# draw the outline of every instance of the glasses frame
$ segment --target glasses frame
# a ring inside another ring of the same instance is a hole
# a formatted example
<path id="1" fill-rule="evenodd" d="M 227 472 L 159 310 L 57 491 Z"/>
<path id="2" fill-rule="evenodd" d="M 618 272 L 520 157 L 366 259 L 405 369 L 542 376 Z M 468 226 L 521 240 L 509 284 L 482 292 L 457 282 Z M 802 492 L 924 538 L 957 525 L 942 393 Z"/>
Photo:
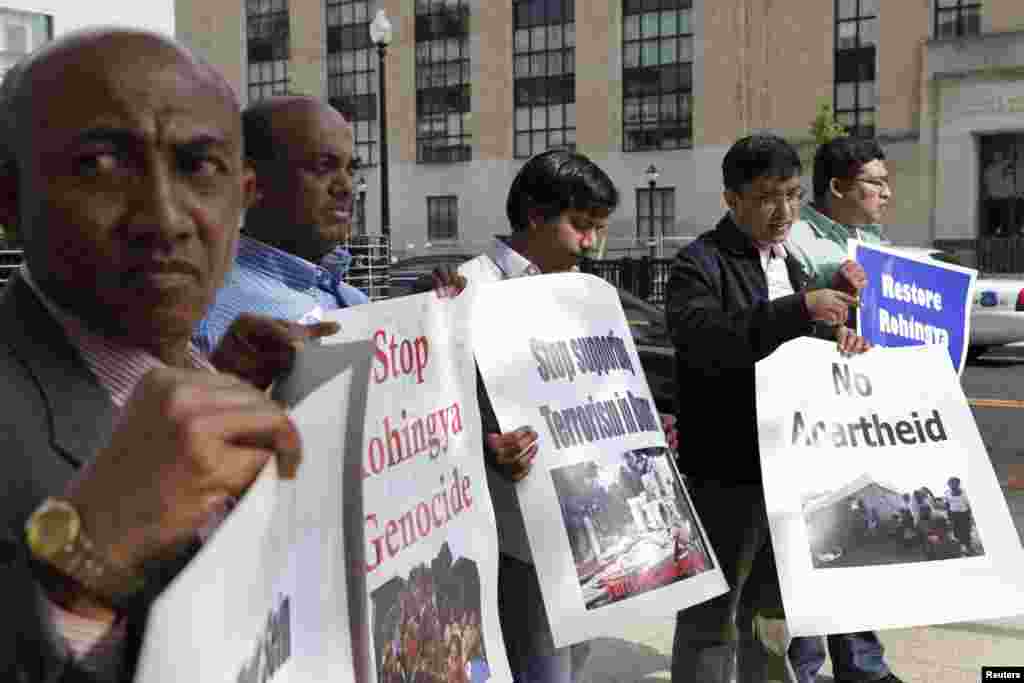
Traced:
<path id="1" fill-rule="evenodd" d="M 766 213 L 774 213 L 781 202 L 785 202 L 789 206 L 799 209 L 803 204 L 806 198 L 806 191 L 802 186 L 789 193 L 778 193 L 770 195 L 752 195 L 751 199 L 759 204 L 760 209 Z"/>
<path id="2" fill-rule="evenodd" d="M 879 193 L 884 191 L 892 192 L 892 185 L 890 179 L 854 177 L 853 180 L 861 182 L 871 186 Z"/>

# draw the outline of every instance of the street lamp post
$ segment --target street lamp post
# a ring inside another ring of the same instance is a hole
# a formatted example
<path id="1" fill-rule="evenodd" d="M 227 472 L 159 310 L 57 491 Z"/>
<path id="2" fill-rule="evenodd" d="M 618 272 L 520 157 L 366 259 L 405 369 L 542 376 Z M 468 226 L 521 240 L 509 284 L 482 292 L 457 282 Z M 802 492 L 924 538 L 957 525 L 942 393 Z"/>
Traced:
<path id="1" fill-rule="evenodd" d="M 654 227 L 654 205 L 655 207 L 654 197 L 656 184 L 659 176 L 659 171 L 653 163 L 645 170 L 645 177 L 647 181 L 649 189 L 649 240 L 648 244 L 650 252 L 650 259 L 655 258 L 656 246 Z"/>
<path id="2" fill-rule="evenodd" d="M 366 235 L 366 206 L 365 201 L 368 187 L 365 176 L 361 176 L 356 186 L 358 202 L 358 234 L 362 235 Z"/>
<path id="3" fill-rule="evenodd" d="M 390 220 L 388 178 L 388 151 L 387 132 L 385 74 L 384 67 L 387 48 L 392 39 L 392 25 L 383 9 L 379 9 L 369 28 L 371 40 L 377 48 L 378 56 L 378 82 L 380 106 L 379 118 L 380 136 L 381 219 L 381 235 L 390 241 Z"/>

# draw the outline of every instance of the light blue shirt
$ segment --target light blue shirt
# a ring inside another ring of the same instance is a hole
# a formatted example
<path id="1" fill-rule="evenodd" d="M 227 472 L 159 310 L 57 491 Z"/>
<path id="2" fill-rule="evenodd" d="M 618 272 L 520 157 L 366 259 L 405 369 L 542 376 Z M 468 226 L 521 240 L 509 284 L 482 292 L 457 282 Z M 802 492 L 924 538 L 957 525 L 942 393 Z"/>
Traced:
<path id="1" fill-rule="evenodd" d="M 360 290 L 342 281 L 343 268 L 333 271 L 243 235 L 240 239 L 234 266 L 204 319 L 199 323 L 193 336 L 196 346 L 205 354 L 210 354 L 233 321 L 242 313 L 252 313 L 305 323 L 319 321 L 325 312 L 369 302 L 367 295 Z M 348 253 L 339 247 L 339 253 L 324 258 L 332 265 L 349 263 Z"/>

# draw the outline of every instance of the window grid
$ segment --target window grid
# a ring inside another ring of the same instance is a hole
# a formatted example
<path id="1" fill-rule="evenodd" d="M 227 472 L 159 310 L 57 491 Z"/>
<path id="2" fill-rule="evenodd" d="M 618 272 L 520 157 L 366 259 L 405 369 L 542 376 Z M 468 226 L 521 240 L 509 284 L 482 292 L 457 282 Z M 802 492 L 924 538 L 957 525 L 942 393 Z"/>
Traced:
<path id="1" fill-rule="evenodd" d="M 514 20 L 514 56 L 515 158 L 525 158 L 552 148 L 575 149 L 576 133 L 575 89 L 575 39 L 574 0 L 516 0 L 513 4 Z"/>
<path id="2" fill-rule="evenodd" d="M 417 131 L 417 161 L 423 163 L 438 163 L 468 161 L 472 155 L 470 143 L 469 120 L 471 113 L 471 80 L 468 36 L 470 8 L 468 0 L 416 0 L 415 39 L 416 43 Z"/>
<path id="3" fill-rule="evenodd" d="M 979 137 L 980 171 L 979 214 L 978 237 L 1024 237 L 1024 191 L 1024 135 L 1017 133 L 985 135 Z"/>
<path id="4" fill-rule="evenodd" d="M 288 6 L 287 0 L 246 0 L 247 50 L 248 73 L 247 88 L 249 102 L 275 95 L 287 94 L 289 88 L 288 62 L 290 54 L 290 36 Z"/>
<path id="5" fill-rule="evenodd" d="M 369 36 L 372 0 L 327 0 L 327 61 L 328 101 L 353 124 L 355 149 L 355 155 L 363 166 L 376 164 L 378 155 L 377 70 L 378 56 Z"/>
<path id="6" fill-rule="evenodd" d="M 5 27 L 0 37 L 0 78 L 23 57 L 53 39 L 53 16 L 10 9 L 0 9 L 0 22 Z"/>
<path id="7" fill-rule="evenodd" d="M 655 187 L 653 196 L 654 204 L 653 226 L 655 239 L 663 237 L 675 237 L 681 234 L 677 228 L 675 217 L 675 187 Z M 650 188 L 636 188 L 636 200 L 637 216 L 636 223 L 638 232 L 636 236 L 638 242 L 643 242 L 650 238 L 652 225 L 651 210 L 651 201 L 652 197 Z"/>
<path id="8" fill-rule="evenodd" d="M 936 0 L 935 7 L 935 38 L 947 38 L 977 35 L 981 34 L 981 20 L 982 2 L 975 0 Z"/>
<path id="9" fill-rule="evenodd" d="M 878 32 L 878 0 L 836 0 L 834 91 L 834 108 L 836 119 L 852 136 L 874 137 L 876 129 L 877 86 L 876 73 Z"/>
<path id="10" fill-rule="evenodd" d="M 444 195 L 440 196 L 427 196 L 428 224 L 427 237 L 429 242 L 448 241 L 458 240 L 458 198 L 454 195 Z"/>
<path id="11" fill-rule="evenodd" d="M 624 151 L 633 151 L 686 148 L 692 146 L 692 71 L 693 55 L 692 0 L 625 0 L 623 23 L 623 139 Z"/>

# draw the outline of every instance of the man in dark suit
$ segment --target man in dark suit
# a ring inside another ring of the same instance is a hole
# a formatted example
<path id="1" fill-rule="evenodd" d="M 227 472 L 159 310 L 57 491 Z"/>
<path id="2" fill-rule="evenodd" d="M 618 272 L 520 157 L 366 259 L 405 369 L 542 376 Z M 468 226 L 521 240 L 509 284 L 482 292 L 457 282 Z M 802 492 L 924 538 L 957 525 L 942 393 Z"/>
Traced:
<path id="1" fill-rule="evenodd" d="M 16 226 L 25 241 L 25 264 L 0 297 L 0 591 L 5 612 L 0 629 L 0 680 L 11 681 L 131 680 L 147 606 L 194 550 L 200 532 L 246 489 L 269 458 L 276 457 L 286 475 L 293 473 L 301 454 L 298 433 L 284 411 L 256 389 L 231 376 L 215 373 L 188 341 L 221 284 L 234 255 L 248 179 L 243 165 L 239 104 L 227 83 L 211 68 L 165 37 L 137 31 L 112 29 L 69 34 L 43 48 L 6 74 L 0 93 L 0 223 Z"/>

